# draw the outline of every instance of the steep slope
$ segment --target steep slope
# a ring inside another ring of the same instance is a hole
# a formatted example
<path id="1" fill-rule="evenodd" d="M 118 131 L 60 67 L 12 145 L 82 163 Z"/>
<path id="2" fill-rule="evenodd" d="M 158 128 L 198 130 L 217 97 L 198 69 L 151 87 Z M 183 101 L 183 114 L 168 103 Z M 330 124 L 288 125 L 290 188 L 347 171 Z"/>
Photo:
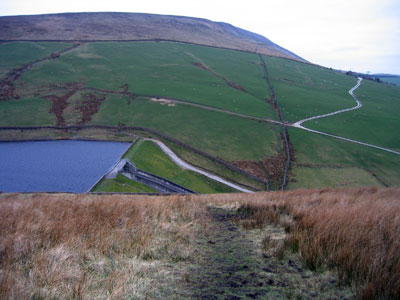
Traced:
<path id="1" fill-rule="evenodd" d="M 254 52 L 305 61 L 303 59 L 291 52 L 275 44 L 263 36 L 238 28 L 226 23 L 213 22 L 205 19 L 187 17 L 131 13 L 116 13 L 104 12 L 102 13 L 71 13 L 24 16 L 12 16 L 0 17 L 0 40 L 65 40 L 106 41 L 117 40 L 121 41 L 132 40 L 171 40 Z"/>

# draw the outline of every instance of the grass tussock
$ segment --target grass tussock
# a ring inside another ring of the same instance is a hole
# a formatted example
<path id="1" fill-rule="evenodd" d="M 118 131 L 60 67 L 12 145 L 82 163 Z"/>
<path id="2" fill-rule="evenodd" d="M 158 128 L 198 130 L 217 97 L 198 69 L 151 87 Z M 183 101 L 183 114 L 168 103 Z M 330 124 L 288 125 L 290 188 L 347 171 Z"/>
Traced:
<path id="1" fill-rule="evenodd" d="M 308 267 L 315 269 L 325 265 L 336 268 L 340 279 L 353 285 L 362 299 L 373 299 L 377 298 L 392 299 L 400 299 L 400 193 L 399 189 L 378 190 L 374 188 L 333 192 L 324 190 L 299 197 L 295 196 L 292 203 L 285 202 L 285 205 L 296 220 L 286 244 L 300 251 Z"/>
<path id="2" fill-rule="evenodd" d="M 58 195 L 36 194 L 38 195 L 3 195 L 0 199 L 0 258 L 1 262 L 0 281 L 0 299 L 45 299 L 50 298 L 67 299 L 106 299 L 143 298 L 151 288 L 151 279 L 150 272 L 157 273 L 154 269 L 159 268 L 159 261 L 180 261 L 190 259 L 191 250 L 187 241 L 202 221 L 202 208 L 192 200 L 181 197 L 157 198 L 143 197 L 136 199 L 120 196 Z"/>
<path id="3" fill-rule="evenodd" d="M 400 299 L 400 189 L 388 189 L 364 188 L 336 190 L 331 189 L 313 190 L 301 190 L 263 194 L 249 195 L 238 199 L 240 204 L 238 209 L 245 219 L 242 224 L 245 229 L 259 228 L 268 223 L 280 223 L 288 234 L 283 245 L 276 253 L 281 258 L 287 250 L 301 253 L 306 266 L 312 270 L 331 268 L 336 270 L 342 283 L 351 284 L 354 289 L 361 299 Z M 270 240 L 267 236 L 263 241 L 263 247 L 267 247 Z"/>
<path id="4" fill-rule="evenodd" d="M 176 280 L 170 269 L 165 268 L 165 264 L 176 265 L 191 260 L 194 252 L 196 232 L 207 229 L 210 221 L 206 206 L 236 209 L 239 217 L 236 221 L 246 229 L 259 229 L 266 226 L 281 225 L 287 233 L 283 243 L 271 236 L 263 237 L 259 248 L 267 250 L 281 245 L 276 254 L 283 257 L 288 249 L 300 253 L 306 267 L 316 270 L 330 268 L 337 271 L 341 283 L 351 284 L 360 299 L 400 299 L 400 193 L 400 189 L 362 188 L 364 189 L 320 190 L 303 190 L 270 193 L 156 197 L 114 195 L 110 196 L 89 195 L 43 194 L 28 195 L 4 194 L 0 196 L 0 299 L 41 299 L 46 298 L 91 299 L 123 299 L 161 297 L 157 290 L 161 285 Z"/>

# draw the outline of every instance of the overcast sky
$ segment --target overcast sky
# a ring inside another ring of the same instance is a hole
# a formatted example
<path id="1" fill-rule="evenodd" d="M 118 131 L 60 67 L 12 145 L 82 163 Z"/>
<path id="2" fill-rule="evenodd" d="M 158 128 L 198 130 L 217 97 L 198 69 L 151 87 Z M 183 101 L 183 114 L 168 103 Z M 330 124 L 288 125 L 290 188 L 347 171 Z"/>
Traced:
<path id="1" fill-rule="evenodd" d="M 70 0 L 66 1 L 58 0 L 1 0 L 0 7 L 0 15 L 42 14 L 47 13 L 94 11 L 138 12 L 190 16 L 225 22 L 260 34 L 281 46 L 312 62 L 328 67 L 363 72 L 400 74 L 400 0 L 252 0 L 203 0 L 197 1 L 183 0 L 139 0 Z"/>

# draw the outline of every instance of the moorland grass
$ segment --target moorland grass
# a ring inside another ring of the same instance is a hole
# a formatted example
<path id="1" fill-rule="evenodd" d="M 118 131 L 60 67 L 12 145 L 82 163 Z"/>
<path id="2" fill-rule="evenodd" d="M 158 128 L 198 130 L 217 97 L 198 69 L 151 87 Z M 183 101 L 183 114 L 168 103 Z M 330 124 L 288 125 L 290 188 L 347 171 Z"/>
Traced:
<path id="1" fill-rule="evenodd" d="M 172 285 L 178 277 L 168 271 L 178 260 L 184 261 L 190 259 L 194 248 L 187 241 L 205 222 L 204 207 L 192 200 L 174 196 L 166 201 L 162 198 L 141 197 L 136 199 L 121 195 L 107 196 L 61 194 L 53 195 L 40 194 L 25 196 L 14 194 L 0 195 L 0 250 L 2 255 L 0 277 L 0 299 L 46 299 L 50 298 L 65 299 L 142 299 L 150 295 L 156 296 L 163 285 L 158 278 L 162 278 Z M 193 205 L 187 206 L 191 201 Z"/>
<path id="2" fill-rule="evenodd" d="M 0 194 L 0 250 L 2 254 L 0 281 L 0 298 L 5 299 L 59 298 L 96 299 L 166 298 L 166 290 L 170 297 L 184 294 L 182 290 L 191 284 L 189 273 L 202 268 L 195 264 L 199 249 L 199 233 L 207 234 L 211 229 L 210 206 L 222 210 L 236 210 L 238 214 L 236 223 L 251 232 L 257 241 L 269 232 L 263 230 L 272 226 L 284 226 L 287 233 L 283 244 L 271 247 L 272 254 L 282 259 L 292 251 L 300 253 L 304 261 L 303 272 L 308 269 L 317 270 L 316 276 L 328 267 L 339 274 L 339 284 L 349 284 L 358 297 L 365 299 L 398 299 L 400 295 L 400 266 L 398 230 L 400 223 L 400 189 L 357 188 L 349 189 L 298 190 L 294 191 L 247 194 L 155 197 L 116 195 L 28 194 Z M 256 254 L 267 250 L 273 243 L 272 235 L 263 237 L 263 243 L 254 243 Z M 273 266 L 278 274 L 282 263 Z M 290 293 L 289 287 L 281 292 Z M 220 257 L 222 266 L 226 258 Z"/>
<path id="3" fill-rule="evenodd" d="M 336 270 L 339 276 L 339 283 L 351 285 L 359 299 L 397 299 L 400 295 L 400 258 L 398 232 L 400 224 L 400 212 L 399 189 L 358 188 L 360 189 L 322 190 L 298 190 L 279 194 L 275 193 L 267 194 L 264 200 L 259 199 L 255 202 L 250 196 L 247 203 L 238 208 L 250 212 L 254 219 L 254 224 L 260 224 L 280 221 L 285 227 L 289 234 L 283 247 L 276 254 L 282 257 L 287 249 L 301 253 L 306 266 L 314 270 L 322 270 L 327 267 Z M 292 222 L 281 218 L 283 212 L 287 213 L 293 218 Z"/>
<path id="4" fill-rule="evenodd" d="M 333 116 L 304 123 L 304 126 L 317 130 L 353 139 L 372 144 L 397 150 L 400 150 L 400 137 L 398 133 L 400 130 L 400 124 L 398 114 L 400 110 L 400 87 L 392 86 L 367 80 L 363 80 L 360 87 L 354 92 L 363 105 L 360 109 L 340 114 Z"/>

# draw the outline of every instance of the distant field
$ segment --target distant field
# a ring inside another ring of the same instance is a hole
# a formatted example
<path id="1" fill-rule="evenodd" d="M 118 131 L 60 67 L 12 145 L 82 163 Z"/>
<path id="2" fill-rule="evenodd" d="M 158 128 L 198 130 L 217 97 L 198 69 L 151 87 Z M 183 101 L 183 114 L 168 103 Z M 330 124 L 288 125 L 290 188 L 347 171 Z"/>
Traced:
<path id="1" fill-rule="evenodd" d="M 400 87 L 392 86 L 374 82 L 369 80 L 363 80 L 361 86 L 354 92 L 364 106 L 357 110 L 343 113 L 327 118 L 320 119 L 304 123 L 306 127 L 358 140 L 364 142 L 378 145 L 396 150 L 400 150 L 400 121 L 399 117 L 400 107 Z"/>
<path id="2" fill-rule="evenodd" d="M 314 166 L 315 170 L 314 174 L 307 168 L 294 166 L 292 172 L 297 182 L 293 183 L 289 183 L 289 188 L 293 188 L 305 186 L 310 188 L 325 187 L 382 185 L 368 172 L 372 172 L 387 185 L 392 186 L 400 186 L 400 156 L 371 148 L 365 147 L 298 129 L 292 128 L 289 131 L 290 138 L 296 150 L 296 162 L 300 164 L 306 164 L 310 167 Z M 345 169 L 337 168 L 334 166 L 344 167 Z M 325 166 L 322 170 L 320 165 Z"/>
<path id="3" fill-rule="evenodd" d="M 178 104 L 171 106 L 148 100 L 138 98 L 129 102 L 129 98 L 124 96 L 109 96 L 102 105 L 99 111 L 92 120 L 92 124 L 116 125 L 120 122 L 128 126 L 140 126 L 153 128 L 167 135 L 172 136 L 188 144 L 198 148 L 206 152 L 230 161 L 244 159 L 256 160 L 268 155 L 274 155 L 277 150 L 277 138 L 274 127 L 269 124 L 240 118 L 221 113 Z"/>
<path id="4" fill-rule="evenodd" d="M 275 91 L 285 119 L 288 121 L 293 122 L 316 115 L 327 113 L 345 108 L 352 107 L 354 102 L 353 98 L 348 94 L 348 90 L 355 85 L 357 81 L 355 78 L 333 71 L 319 67 L 285 59 L 264 56 Z"/>
<path id="5" fill-rule="evenodd" d="M 294 166 L 293 169 L 297 182 L 294 183 L 290 183 L 290 189 L 296 189 L 300 188 L 305 189 L 310 189 L 318 187 L 332 187 L 336 188 L 351 187 L 357 187 L 375 186 L 382 187 L 383 185 L 367 171 L 356 167 L 333 168 L 327 167 L 310 167 Z"/>
<path id="6" fill-rule="evenodd" d="M 66 43 L 47 43 L 41 42 L 37 43 L 31 42 L 12 42 L 0 44 L 0 78 L 5 76 L 8 72 L 15 68 L 19 67 L 33 61 L 50 55 L 51 53 L 59 51 L 64 49 L 71 45 Z"/>
<path id="7" fill-rule="evenodd" d="M 44 99 L 36 98 L 28 98 L 24 99 L 12 100 L 4 101 L 0 101 L 0 126 L 35 126 L 51 125 L 54 123 L 55 119 L 54 115 L 50 114 L 49 111 L 51 106 L 50 102 Z"/>

